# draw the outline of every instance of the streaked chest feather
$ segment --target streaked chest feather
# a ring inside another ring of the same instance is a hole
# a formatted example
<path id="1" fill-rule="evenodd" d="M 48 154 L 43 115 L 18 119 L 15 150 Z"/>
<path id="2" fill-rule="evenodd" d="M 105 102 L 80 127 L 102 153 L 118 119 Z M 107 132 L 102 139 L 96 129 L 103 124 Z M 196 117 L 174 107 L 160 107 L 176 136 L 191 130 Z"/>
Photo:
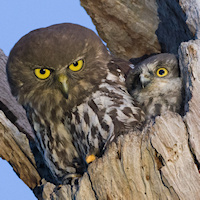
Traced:
<path id="1" fill-rule="evenodd" d="M 106 80 L 102 80 L 98 90 L 85 99 L 84 103 L 78 106 L 73 108 L 69 125 L 70 129 L 74 139 L 78 141 L 78 146 L 82 147 L 81 151 L 86 154 L 91 153 L 95 153 L 104 148 L 108 142 L 110 142 L 118 135 L 128 131 L 135 128 L 142 120 L 142 115 L 139 109 L 135 106 L 133 101 L 131 97 L 127 92 L 123 84 L 123 80 L 117 84 L 114 82 L 120 80 L 115 76 L 109 73 Z"/>
<path id="2" fill-rule="evenodd" d="M 120 78 L 110 73 L 109 72 L 107 78 L 103 79 L 97 90 L 91 93 L 87 98 L 83 99 L 83 103 L 75 107 L 70 111 L 62 112 L 64 117 L 61 117 L 59 122 L 50 120 L 47 124 L 45 122 L 41 122 L 42 116 L 37 117 L 38 113 L 32 116 L 34 128 L 35 129 L 40 150 L 43 154 L 46 161 L 51 169 L 55 169 L 53 173 L 60 177 L 67 173 L 75 173 L 75 169 L 78 164 L 74 163 L 74 160 L 79 160 L 80 164 L 88 154 L 100 155 L 107 145 L 115 139 L 118 135 L 126 133 L 139 127 L 140 123 L 144 120 L 143 114 L 139 108 L 135 106 L 131 96 L 127 92 L 123 81 L 123 77 Z"/>

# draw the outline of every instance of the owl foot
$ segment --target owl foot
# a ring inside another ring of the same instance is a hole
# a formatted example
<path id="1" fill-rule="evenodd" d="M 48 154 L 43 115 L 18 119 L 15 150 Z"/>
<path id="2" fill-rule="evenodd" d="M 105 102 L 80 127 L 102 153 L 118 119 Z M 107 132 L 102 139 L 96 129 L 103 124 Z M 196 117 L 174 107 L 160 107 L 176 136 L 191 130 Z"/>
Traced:
<path id="1" fill-rule="evenodd" d="M 86 160 L 87 164 L 91 163 L 92 162 L 96 159 L 96 156 L 92 154 L 88 156 L 87 155 Z"/>
<path id="2" fill-rule="evenodd" d="M 58 186 L 60 186 L 68 184 L 76 183 L 75 182 L 81 177 L 83 176 L 80 174 L 68 174 L 63 178 L 62 183 L 62 184 Z"/>

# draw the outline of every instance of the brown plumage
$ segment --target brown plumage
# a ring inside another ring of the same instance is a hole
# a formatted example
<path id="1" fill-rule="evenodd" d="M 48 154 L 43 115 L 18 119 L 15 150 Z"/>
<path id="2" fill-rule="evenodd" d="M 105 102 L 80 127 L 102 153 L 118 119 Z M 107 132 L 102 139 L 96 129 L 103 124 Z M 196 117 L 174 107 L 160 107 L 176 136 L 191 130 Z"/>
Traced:
<path id="1" fill-rule="evenodd" d="M 143 120 L 143 112 L 135 104 L 133 100 L 126 90 L 124 77 L 130 63 L 117 59 L 112 58 L 98 36 L 90 30 L 81 26 L 73 24 L 66 23 L 51 26 L 46 28 L 36 30 L 31 32 L 20 39 L 11 51 L 8 59 L 7 68 L 8 78 L 11 88 L 12 93 L 25 108 L 36 135 L 36 143 L 42 153 L 44 159 L 54 176 L 61 182 L 65 179 L 71 177 L 78 173 L 82 173 L 87 169 L 87 164 L 86 160 L 88 155 L 100 156 L 110 142 L 114 140 L 117 136 L 138 128 Z M 122 74 L 120 67 L 124 65 L 126 69 Z"/>
<path id="2" fill-rule="evenodd" d="M 182 103 L 182 80 L 180 76 L 180 73 L 177 59 L 174 54 L 163 53 L 162 54 L 158 54 L 150 57 L 141 62 L 135 66 L 135 68 L 130 71 L 126 80 L 126 84 L 129 92 L 133 97 L 134 99 L 138 101 L 142 109 L 144 110 L 146 119 L 149 119 L 165 112 L 168 110 L 175 112 L 180 112 L 181 107 Z"/>

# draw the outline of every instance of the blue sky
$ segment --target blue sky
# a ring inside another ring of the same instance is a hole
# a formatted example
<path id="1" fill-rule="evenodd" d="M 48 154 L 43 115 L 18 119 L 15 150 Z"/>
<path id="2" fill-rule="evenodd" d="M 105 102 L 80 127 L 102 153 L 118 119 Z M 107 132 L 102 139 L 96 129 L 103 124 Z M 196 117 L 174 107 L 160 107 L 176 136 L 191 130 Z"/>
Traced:
<path id="1" fill-rule="evenodd" d="M 76 23 L 87 27 L 95 31 L 95 26 L 93 25 L 91 20 L 84 9 L 80 5 L 80 0 L 27 0 L 29 1 L 21 0 L 0 0 L 0 18 L 1 16 L 0 25 L 1 29 L 0 34 L 0 47 L 4 52 L 7 55 L 16 42 L 24 35 L 32 30 L 37 28 L 44 27 L 54 24 L 67 22 Z"/>
<path id="2" fill-rule="evenodd" d="M 14 45 L 22 36 L 35 29 L 48 26 L 54 24 L 67 22 L 79 24 L 89 28 L 96 32 L 95 26 L 93 25 L 91 20 L 84 9 L 80 5 L 79 0 L 27 0 L 29 1 L 21 0 L 0 0 L 0 47 L 4 52 L 8 56 L 11 49 Z M 17 176 L 13 171 L 9 164 L 5 161 L 0 158 L 0 199 L 3 200 L 35 200 L 36 198 L 32 192 Z"/>

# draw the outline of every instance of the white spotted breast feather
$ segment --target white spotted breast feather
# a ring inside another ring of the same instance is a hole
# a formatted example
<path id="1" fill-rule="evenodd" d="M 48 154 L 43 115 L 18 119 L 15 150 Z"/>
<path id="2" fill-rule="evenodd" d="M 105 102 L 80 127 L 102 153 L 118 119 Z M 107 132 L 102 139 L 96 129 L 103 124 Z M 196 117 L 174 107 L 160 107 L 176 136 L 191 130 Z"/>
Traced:
<path id="1" fill-rule="evenodd" d="M 68 120 L 69 121 L 70 131 L 72 133 L 74 140 L 78 141 L 78 145 L 77 147 L 81 152 L 85 154 L 84 157 L 93 154 L 99 157 L 103 152 L 108 144 L 117 138 L 118 135 L 125 134 L 131 131 L 133 131 L 139 128 L 144 120 L 144 114 L 139 107 L 137 107 L 133 99 L 127 91 L 125 84 L 125 80 L 126 74 L 130 68 L 126 65 L 127 66 L 126 70 L 123 66 L 123 73 L 120 67 L 116 65 L 116 61 L 112 60 L 108 65 L 107 75 L 105 79 L 102 79 L 101 83 L 98 88 L 98 90 L 93 92 L 90 96 L 86 98 L 84 102 L 78 106 L 73 108 Z"/>

